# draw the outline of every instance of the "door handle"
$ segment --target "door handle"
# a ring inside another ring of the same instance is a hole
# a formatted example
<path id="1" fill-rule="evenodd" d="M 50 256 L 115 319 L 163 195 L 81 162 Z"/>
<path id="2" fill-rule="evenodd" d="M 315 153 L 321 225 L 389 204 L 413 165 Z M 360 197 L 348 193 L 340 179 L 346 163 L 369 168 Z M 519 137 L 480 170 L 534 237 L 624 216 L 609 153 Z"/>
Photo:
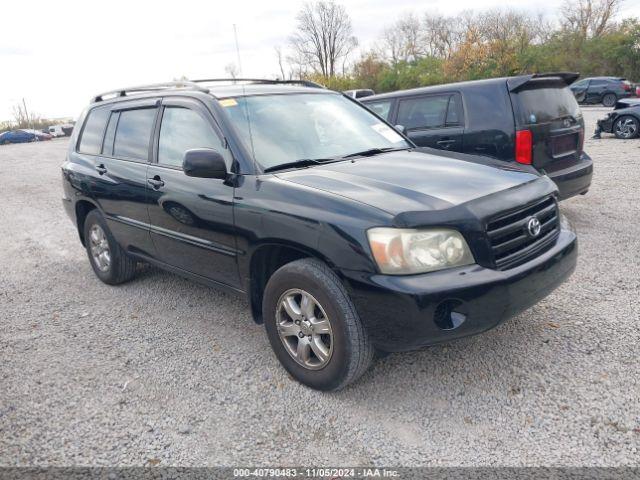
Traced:
<path id="1" fill-rule="evenodd" d="M 147 181 L 155 190 L 157 190 L 163 186 L 165 185 L 164 181 L 162 181 L 160 177 L 156 175 L 152 178 L 148 178 Z"/>
<path id="2" fill-rule="evenodd" d="M 456 142 L 456 140 L 452 139 L 444 139 L 436 142 L 436 144 L 440 146 L 445 148 L 449 148 L 452 144 Z"/>
<path id="3" fill-rule="evenodd" d="M 101 164 L 95 167 L 95 168 L 97 172 L 101 175 L 105 174 L 107 172 L 107 168 L 103 165 L 105 164 Z"/>

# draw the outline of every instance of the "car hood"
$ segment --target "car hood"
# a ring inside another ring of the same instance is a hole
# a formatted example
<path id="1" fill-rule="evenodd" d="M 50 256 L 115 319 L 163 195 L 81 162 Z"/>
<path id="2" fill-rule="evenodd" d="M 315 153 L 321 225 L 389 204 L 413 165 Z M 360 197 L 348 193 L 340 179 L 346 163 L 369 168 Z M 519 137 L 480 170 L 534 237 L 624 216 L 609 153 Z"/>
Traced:
<path id="1" fill-rule="evenodd" d="M 540 177 L 536 174 L 523 171 L 511 164 L 485 158 L 447 152 L 446 156 L 417 149 L 407 151 L 389 152 L 371 157 L 359 158 L 296 170 L 277 173 L 280 179 L 329 192 L 358 201 L 393 214 L 410 211 L 442 210 L 533 181 Z"/>

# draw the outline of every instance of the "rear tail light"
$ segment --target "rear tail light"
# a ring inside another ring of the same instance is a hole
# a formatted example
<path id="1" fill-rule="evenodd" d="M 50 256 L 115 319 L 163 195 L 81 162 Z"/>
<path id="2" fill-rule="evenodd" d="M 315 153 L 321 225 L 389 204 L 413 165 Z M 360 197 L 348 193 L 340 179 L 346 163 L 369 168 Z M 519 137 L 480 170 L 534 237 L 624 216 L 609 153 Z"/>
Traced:
<path id="1" fill-rule="evenodd" d="M 630 91 L 631 89 L 631 84 L 628 82 L 622 82 L 622 86 L 625 91 Z"/>
<path id="2" fill-rule="evenodd" d="M 516 131 L 515 152 L 515 159 L 518 163 L 530 165 L 532 164 L 532 134 L 530 130 L 520 130 Z"/>

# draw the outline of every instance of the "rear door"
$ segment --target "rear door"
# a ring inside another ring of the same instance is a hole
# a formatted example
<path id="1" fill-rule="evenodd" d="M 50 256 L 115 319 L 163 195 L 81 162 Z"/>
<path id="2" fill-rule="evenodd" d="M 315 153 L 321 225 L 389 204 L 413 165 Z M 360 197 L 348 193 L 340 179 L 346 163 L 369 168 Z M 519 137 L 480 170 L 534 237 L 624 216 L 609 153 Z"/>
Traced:
<path id="1" fill-rule="evenodd" d="M 181 167 L 186 150 L 201 148 L 212 148 L 221 153 L 227 162 L 227 168 L 231 170 L 232 156 L 210 112 L 198 100 L 183 98 L 164 98 L 156 136 L 154 162 L 149 168 L 147 176 L 149 201 L 148 206 L 151 234 L 159 259 L 163 262 L 178 268 L 233 287 L 240 287 L 236 258 L 237 254 L 233 214 L 233 185 L 221 179 L 187 177 Z"/>
<path id="2" fill-rule="evenodd" d="M 603 95 L 609 88 L 607 79 L 595 79 L 590 81 L 589 87 L 587 91 L 586 98 L 586 103 L 601 103 Z"/>
<path id="3" fill-rule="evenodd" d="M 127 250 L 140 252 L 151 256 L 154 252 L 149 234 L 146 198 L 146 172 L 149 160 L 149 150 L 157 109 L 157 98 L 143 101 L 119 103 L 112 106 L 99 107 L 89 112 L 87 120 L 81 133 L 78 145 L 78 155 L 89 164 L 94 172 L 87 183 L 90 195 L 101 208 L 110 229 L 119 244 Z"/>
<path id="4" fill-rule="evenodd" d="M 516 124 L 516 130 L 527 130 L 531 132 L 532 142 L 532 164 L 536 169 L 555 170 L 561 166 L 566 167 L 579 161 L 582 153 L 584 134 L 584 123 L 582 114 L 573 94 L 561 79 L 540 78 L 529 81 L 511 94 Z"/>
<path id="5" fill-rule="evenodd" d="M 406 134 L 416 145 L 420 146 L 461 152 L 463 148 L 464 120 L 464 115 L 460 93 L 445 93 L 401 98 L 398 101 L 396 124 L 404 126 L 406 130 Z"/>

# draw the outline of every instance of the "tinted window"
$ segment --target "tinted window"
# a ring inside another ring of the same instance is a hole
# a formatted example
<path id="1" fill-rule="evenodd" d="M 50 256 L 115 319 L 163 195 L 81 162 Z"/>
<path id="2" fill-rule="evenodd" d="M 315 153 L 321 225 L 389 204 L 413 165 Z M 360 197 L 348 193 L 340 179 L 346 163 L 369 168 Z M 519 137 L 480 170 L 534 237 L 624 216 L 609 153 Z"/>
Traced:
<path id="1" fill-rule="evenodd" d="M 113 112 L 111 116 L 108 124 L 102 149 L 102 153 L 109 156 L 113 155 L 113 150 L 115 134 L 116 127 L 118 120 L 119 116 L 119 112 Z"/>
<path id="2" fill-rule="evenodd" d="M 103 136 L 110 113 L 109 109 L 105 107 L 91 110 L 88 115 L 81 136 L 78 152 L 89 154 L 99 154 L 101 150 Z"/>
<path id="3" fill-rule="evenodd" d="M 407 130 L 422 128 L 432 128 L 444 126 L 448 103 L 450 95 L 443 95 L 439 96 L 430 96 L 401 100 L 399 104 L 397 123 L 404 126 Z"/>
<path id="4" fill-rule="evenodd" d="M 575 87 L 582 88 L 586 87 L 589 81 L 590 80 L 583 79 L 585 80 L 581 80 L 573 84 L 572 87 Z"/>
<path id="5" fill-rule="evenodd" d="M 366 106 L 375 113 L 383 118 L 388 120 L 392 100 L 384 100 L 386 101 L 372 102 L 366 103 Z"/>
<path id="6" fill-rule="evenodd" d="M 610 82 L 607 80 L 591 80 L 590 86 L 593 87 L 599 87 L 607 85 Z"/>
<path id="7" fill-rule="evenodd" d="M 155 107 L 145 109 L 128 110 L 120 112 L 120 117 L 117 126 L 114 147 L 114 156 L 142 160 L 148 160 L 148 150 L 156 111 Z"/>
<path id="8" fill-rule="evenodd" d="M 525 125 L 540 123 L 544 123 L 567 116 L 580 117 L 581 115 L 579 107 L 572 92 L 567 88 L 540 88 L 521 91 L 516 95 L 519 113 L 518 124 Z"/>
<path id="9" fill-rule="evenodd" d="M 163 114 L 159 140 L 158 161 L 161 164 L 181 167 L 185 152 L 190 149 L 203 148 L 211 148 L 216 150 L 224 156 L 227 152 L 223 146 L 219 138 L 207 121 L 193 110 L 180 107 L 166 107 Z"/>
<path id="10" fill-rule="evenodd" d="M 450 97 L 447 113 L 446 122 L 446 126 L 455 126 L 463 124 L 463 110 L 461 97 L 458 93 Z"/>

